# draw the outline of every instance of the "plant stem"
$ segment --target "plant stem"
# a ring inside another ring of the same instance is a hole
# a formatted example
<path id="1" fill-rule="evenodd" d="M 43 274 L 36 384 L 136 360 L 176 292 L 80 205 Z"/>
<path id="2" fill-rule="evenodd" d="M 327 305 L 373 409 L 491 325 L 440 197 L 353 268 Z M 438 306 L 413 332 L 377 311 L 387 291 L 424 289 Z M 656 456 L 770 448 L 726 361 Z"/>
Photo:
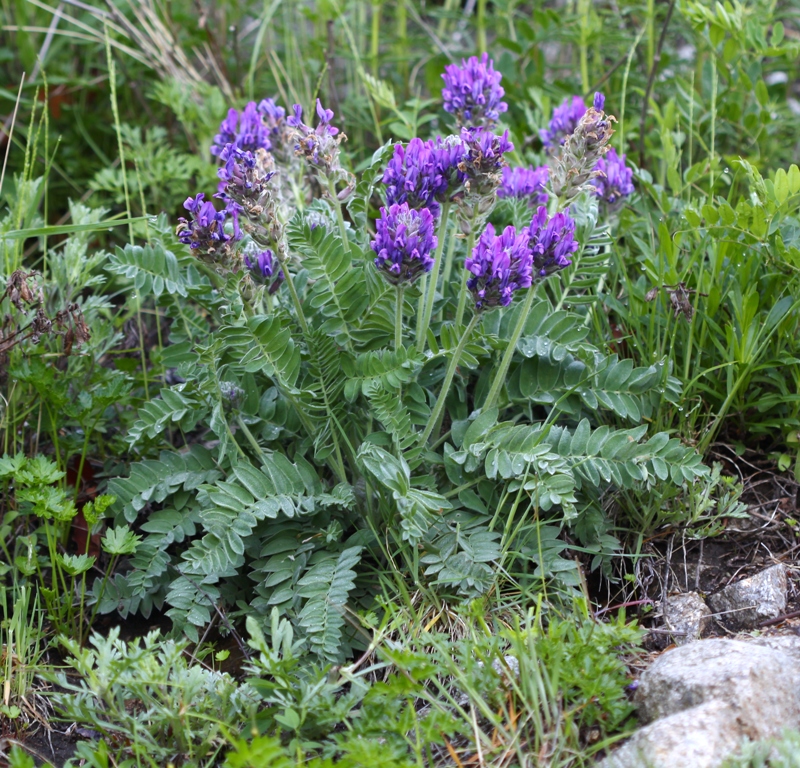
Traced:
<path id="1" fill-rule="evenodd" d="M 487 50 L 486 23 L 486 10 L 487 0 L 478 0 L 477 15 L 477 32 L 479 53 L 482 54 Z"/>
<path id="2" fill-rule="evenodd" d="M 441 269 L 443 249 L 451 206 L 451 202 L 447 202 L 442 205 L 441 217 L 437 233 L 438 239 L 437 246 L 434 256 L 434 263 L 427 286 L 420 330 L 417 336 L 416 344 L 417 352 L 422 353 L 425 349 L 427 333 L 432 313 L 433 306 L 439 275 Z"/>
<path id="3" fill-rule="evenodd" d="M 420 293 L 417 304 L 416 321 L 415 338 L 420 338 L 422 331 L 422 321 L 424 304 L 428 283 L 430 277 L 428 273 L 423 273 L 419 282 Z"/>
<path id="4" fill-rule="evenodd" d="M 236 414 L 235 418 L 238 425 L 248 441 L 259 456 L 263 455 L 264 451 L 259 444 L 256 439 L 243 420 L 240 414 Z"/>
<path id="5" fill-rule="evenodd" d="M 298 322 L 303 332 L 308 334 L 308 326 L 299 297 L 296 290 L 290 270 L 288 268 L 288 262 L 282 255 L 277 255 L 278 259 L 282 269 L 286 283 L 290 293 L 297 317 Z"/>
<path id="6" fill-rule="evenodd" d="M 329 178 L 328 184 L 330 195 L 333 202 L 340 234 L 346 254 L 350 255 L 351 251 L 345 223 L 343 215 L 341 202 L 338 198 L 333 180 Z"/>
<path id="7" fill-rule="evenodd" d="M 381 3 L 373 1 L 371 11 L 371 47 L 370 52 L 372 75 L 377 78 L 378 74 L 378 67 L 380 36 L 380 19 Z"/>
<path id="8" fill-rule="evenodd" d="M 439 396 L 420 440 L 422 445 L 426 444 L 430 435 L 440 427 L 443 416 L 444 405 L 460 358 L 471 334 L 480 318 L 479 314 L 475 313 L 463 334 L 455 350 L 448 366 Z"/>
<path id="9" fill-rule="evenodd" d="M 503 356 L 500 366 L 495 376 L 488 395 L 482 407 L 483 412 L 494 406 L 500 391 L 503 385 L 515 351 L 518 342 L 523 330 L 531 308 L 535 295 L 535 291 L 532 287 L 529 291 L 521 311 L 516 325 Z"/>
<path id="10" fill-rule="evenodd" d="M 456 325 L 459 326 L 461 325 L 466 304 L 467 296 L 467 281 L 469 277 L 469 271 L 464 266 L 461 283 L 457 310 L 456 315 Z M 467 244 L 465 260 L 470 256 L 474 246 L 475 236 L 472 230 L 467 239 Z"/>
<path id="11" fill-rule="evenodd" d="M 451 276 L 454 258 L 455 246 L 458 238 L 452 237 L 449 242 L 444 266 L 444 270 L 442 278 L 443 282 L 443 291 L 445 291 Z"/>
<path id="12" fill-rule="evenodd" d="M 394 346 L 395 350 L 399 349 L 402 344 L 403 306 L 403 302 L 404 286 L 401 284 L 396 287 L 397 292 L 395 314 L 395 329 Z"/>

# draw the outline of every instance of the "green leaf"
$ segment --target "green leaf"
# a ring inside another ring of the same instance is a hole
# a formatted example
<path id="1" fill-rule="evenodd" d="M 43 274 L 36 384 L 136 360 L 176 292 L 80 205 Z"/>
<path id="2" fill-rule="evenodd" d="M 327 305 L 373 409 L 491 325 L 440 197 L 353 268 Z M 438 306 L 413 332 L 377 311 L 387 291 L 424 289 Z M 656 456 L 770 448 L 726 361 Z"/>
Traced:
<path id="1" fill-rule="evenodd" d="M 114 556 L 129 555 L 134 554 L 142 537 L 133 533 L 127 525 L 119 526 L 108 530 L 102 540 L 102 545 L 105 552 Z"/>

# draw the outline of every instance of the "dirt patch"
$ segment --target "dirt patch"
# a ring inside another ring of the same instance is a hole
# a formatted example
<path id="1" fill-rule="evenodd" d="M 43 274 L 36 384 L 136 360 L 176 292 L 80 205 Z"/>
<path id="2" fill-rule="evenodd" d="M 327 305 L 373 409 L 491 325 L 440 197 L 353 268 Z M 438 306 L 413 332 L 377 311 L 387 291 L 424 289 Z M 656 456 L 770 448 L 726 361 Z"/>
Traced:
<path id="1" fill-rule="evenodd" d="M 37 766 L 50 765 L 60 768 L 74 755 L 76 749 L 77 733 L 50 727 L 38 726 L 34 729 L 23 732 L 16 736 L 0 738 L 0 765 L 6 765 L 7 756 L 13 746 L 17 746 L 32 756 Z"/>
<path id="2" fill-rule="evenodd" d="M 794 615 L 800 611 L 800 507 L 797 502 L 800 486 L 790 474 L 777 472 L 772 463 L 749 454 L 738 456 L 727 446 L 719 446 L 715 458 L 723 461 L 726 473 L 739 476 L 745 487 L 741 500 L 746 506 L 746 517 L 723 520 L 720 532 L 713 537 L 698 538 L 698 532 L 687 529 L 668 528 L 646 541 L 632 569 L 634 580 L 625 581 L 601 613 L 624 607 L 629 615 L 636 615 L 644 628 L 649 630 L 645 647 L 656 652 L 664 649 L 670 642 L 669 631 L 664 625 L 661 606 L 669 596 L 679 593 L 696 592 L 705 597 L 778 563 L 784 563 L 788 573 L 788 589 L 785 616 L 755 628 L 783 633 L 796 631 L 799 622 Z M 706 636 L 730 636 L 730 632 L 715 618 Z"/>

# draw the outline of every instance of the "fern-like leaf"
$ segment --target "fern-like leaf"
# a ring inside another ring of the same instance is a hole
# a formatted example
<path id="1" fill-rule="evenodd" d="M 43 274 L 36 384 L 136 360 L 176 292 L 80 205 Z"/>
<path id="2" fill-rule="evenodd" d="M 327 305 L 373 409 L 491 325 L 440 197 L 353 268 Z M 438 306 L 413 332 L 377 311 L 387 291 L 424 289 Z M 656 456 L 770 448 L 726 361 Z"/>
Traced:
<path id="1" fill-rule="evenodd" d="M 362 546 L 355 546 L 344 550 L 338 555 L 323 552 L 307 573 L 298 583 L 298 595 L 307 599 L 298 617 L 300 626 L 306 631 L 310 647 L 323 659 L 333 662 L 339 661 L 341 656 L 342 629 L 345 622 L 344 609 L 350 593 L 354 589 L 356 574 L 354 569 L 361 559 Z"/>
<path id="2" fill-rule="evenodd" d="M 417 442 L 418 438 L 417 432 L 413 430 L 409 411 L 403 402 L 400 391 L 387 389 L 375 380 L 371 380 L 365 387 L 365 393 L 377 419 L 392 436 L 395 447 L 399 451 L 404 451 Z"/>
<path id="3" fill-rule="evenodd" d="M 205 483 L 210 483 L 221 476 L 221 472 L 217 469 L 211 453 L 200 445 L 193 445 L 188 453 L 179 453 L 162 451 L 158 461 L 148 460 L 133 463 L 128 478 L 114 478 L 109 482 L 108 491 L 116 497 L 115 507 L 121 514 L 126 522 L 132 523 L 140 511 L 146 504 L 163 502 L 167 497 L 181 489 L 188 491 L 194 490 Z M 116 524 L 123 522 L 117 516 Z"/>
<path id="4" fill-rule="evenodd" d="M 114 253 L 109 256 L 109 261 L 105 268 L 110 272 L 132 279 L 135 290 L 141 295 L 146 296 L 151 295 L 158 299 L 164 292 L 186 297 L 187 291 L 186 283 L 179 268 L 178 261 L 174 254 L 158 243 L 142 246 L 127 244 L 124 249 L 117 247 Z"/>

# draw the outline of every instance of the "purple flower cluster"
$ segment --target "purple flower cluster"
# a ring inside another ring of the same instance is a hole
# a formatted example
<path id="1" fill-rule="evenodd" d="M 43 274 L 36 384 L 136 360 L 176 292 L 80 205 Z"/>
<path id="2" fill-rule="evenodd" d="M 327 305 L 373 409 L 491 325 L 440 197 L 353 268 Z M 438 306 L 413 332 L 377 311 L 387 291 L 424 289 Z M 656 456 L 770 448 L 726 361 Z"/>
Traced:
<path id="1" fill-rule="evenodd" d="M 219 190 L 216 196 L 226 201 L 233 201 L 241 207 L 253 208 L 263 196 L 266 185 L 276 172 L 266 169 L 274 167 L 271 156 L 264 150 L 254 152 L 237 149 L 234 145 L 228 144 L 219 155 L 224 164 L 218 169 L 217 174 L 220 180 Z"/>
<path id="2" fill-rule="evenodd" d="M 258 108 L 254 102 L 249 102 L 241 113 L 232 107 L 220 125 L 219 133 L 215 137 L 211 149 L 211 155 L 220 156 L 225 147 L 230 144 L 239 149 L 254 152 L 259 149 L 271 150 L 271 143 L 269 137 L 270 128 L 263 121 Z"/>
<path id="3" fill-rule="evenodd" d="M 507 132 L 500 136 L 481 128 L 463 128 L 461 134 L 461 140 L 464 146 L 464 158 L 458 167 L 464 172 L 466 193 L 458 198 L 458 222 L 462 233 L 466 235 L 480 228 L 497 201 L 497 190 L 501 183 L 502 177 L 501 171 L 505 166 L 504 154 L 514 149 L 508 138 Z"/>
<path id="4" fill-rule="evenodd" d="M 411 283 L 424 272 L 428 272 L 432 269 L 434 262 L 431 254 L 437 246 L 437 238 L 434 233 L 434 218 L 430 210 L 425 208 L 419 211 L 409 207 L 408 202 L 381 208 L 381 216 L 376 223 L 377 234 L 371 245 L 372 249 L 377 255 L 374 261 L 377 268 L 392 285 Z"/>
<path id="5" fill-rule="evenodd" d="M 497 174 L 505 166 L 504 153 L 513 151 L 513 145 L 508 139 L 508 130 L 501 135 L 497 135 L 487 130 L 479 128 L 462 128 L 461 137 L 464 147 L 464 156 L 461 167 L 466 174 L 468 180 L 481 179 L 491 174 Z"/>
<path id="6" fill-rule="evenodd" d="M 273 277 L 275 262 L 274 252 L 270 249 L 263 250 L 251 249 L 243 254 L 244 262 L 247 269 L 263 282 L 267 279 Z"/>
<path id="7" fill-rule="evenodd" d="M 461 66 L 453 64 L 447 66 L 443 75 L 444 85 L 442 96 L 445 110 L 455 115 L 459 126 L 478 126 L 491 127 L 499 118 L 500 114 L 507 111 L 508 105 L 502 101 L 505 91 L 500 85 L 502 74 L 494 70 L 493 63 L 485 52 L 480 59 L 474 56 L 462 61 Z"/>
<path id="8" fill-rule="evenodd" d="M 468 289 L 472 292 L 477 310 L 484 310 L 499 306 L 507 306 L 511 303 L 515 290 L 529 288 L 532 283 L 532 256 L 529 246 L 530 235 L 526 229 L 518 233 L 514 226 L 507 226 L 501 235 L 496 235 L 494 227 L 490 222 L 481 235 L 472 255 L 465 260 L 465 268 L 474 275 L 467 282 Z"/>
<path id="9" fill-rule="evenodd" d="M 545 146 L 553 150 L 563 143 L 567 136 L 572 134 L 581 118 L 588 111 L 584 101 L 579 95 L 564 100 L 561 105 L 555 108 L 548 129 L 540 130 L 540 136 Z"/>
<path id="10" fill-rule="evenodd" d="M 568 210 L 554 214 L 552 218 L 548 217 L 546 206 L 540 206 L 534 215 L 528 230 L 534 277 L 543 278 L 568 266 L 572 263 L 568 256 L 578 250 L 579 245 L 575 237 L 575 222 L 571 217 Z"/>
<path id="11" fill-rule="evenodd" d="M 189 197 L 184 203 L 184 207 L 191 215 L 191 221 L 181 217 L 176 233 L 181 243 L 188 245 L 193 249 L 210 254 L 231 240 L 231 236 L 224 232 L 224 226 L 226 218 L 226 211 L 217 211 L 212 202 L 204 200 L 204 193 L 199 193 L 195 198 Z"/>
<path id="12" fill-rule="evenodd" d="M 280 136 L 286 122 L 286 112 L 284 108 L 280 106 L 272 99 L 268 98 L 259 102 L 257 109 L 267 129 L 271 139 L 276 138 Z"/>
<path id="13" fill-rule="evenodd" d="M 633 193 L 634 189 L 632 181 L 632 170 L 625 165 L 625 153 L 620 157 L 612 147 L 605 155 L 598 160 L 595 168 L 601 174 L 593 180 L 597 195 L 610 206 L 618 203 L 620 199 Z"/>
<path id="14" fill-rule="evenodd" d="M 576 129 L 580 139 L 584 141 L 587 152 L 593 152 L 605 146 L 613 133 L 611 129 L 611 123 L 616 119 L 604 114 L 604 106 L 605 98 L 602 93 L 596 92 L 594 98 L 593 104 L 580 119 Z"/>
<path id="15" fill-rule="evenodd" d="M 528 168 L 518 167 L 514 168 L 504 167 L 501 186 L 498 192 L 498 197 L 505 198 L 532 198 L 529 205 L 545 205 L 548 200 L 548 194 L 545 188 L 548 180 L 549 172 L 549 167 L 545 165 L 534 168 Z"/>
<path id="16" fill-rule="evenodd" d="M 412 208 L 428 208 L 434 217 L 438 217 L 440 211 L 439 202 L 445 199 L 448 192 L 452 192 L 463 180 L 464 175 L 458 168 L 464 156 L 464 148 L 461 140 L 452 141 L 448 140 L 424 141 L 413 137 L 406 147 L 399 143 L 395 145 L 394 153 L 387 165 L 382 180 L 386 187 L 387 204 L 391 206 L 395 204 L 406 203 Z"/>
<path id="17" fill-rule="evenodd" d="M 252 240 L 246 248 L 243 254 L 244 265 L 255 282 L 259 284 L 268 285 L 268 290 L 271 295 L 276 292 L 284 278 L 283 271 L 279 269 L 274 252 L 270 249 L 261 250 Z"/>
<path id="18" fill-rule="evenodd" d="M 331 124 L 334 115 L 333 111 L 324 108 L 318 98 L 316 104 L 316 112 L 319 119 L 317 127 L 313 128 L 303 122 L 303 110 L 301 106 L 296 104 L 293 108 L 294 114 L 286 120 L 288 126 L 292 127 L 296 154 L 304 156 L 310 165 L 327 173 L 339 169 L 338 154 L 338 146 L 343 136 L 338 137 L 339 129 Z"/>
<path id="19" fill-rule="evenodd" d="M 530 226 L 518 232 L 513 226 L 509 226 L 498 236 L 491 222 L 487 225 L 471 255 L 465 262 L 465 268 L 473 275 L 467 282 L 468 289 L 472 292 L 477 310 L 484 310 L 499 306 L 508 306 L 512 301 L 515 290 L 529 288 L 534 281 L 572 264 L 568 256 L 579 248 L 574 236 L 575 224 L 568 212 L 558 213 L 549 219 L 545 206 L 541 206 L 533 217 Z"/>

